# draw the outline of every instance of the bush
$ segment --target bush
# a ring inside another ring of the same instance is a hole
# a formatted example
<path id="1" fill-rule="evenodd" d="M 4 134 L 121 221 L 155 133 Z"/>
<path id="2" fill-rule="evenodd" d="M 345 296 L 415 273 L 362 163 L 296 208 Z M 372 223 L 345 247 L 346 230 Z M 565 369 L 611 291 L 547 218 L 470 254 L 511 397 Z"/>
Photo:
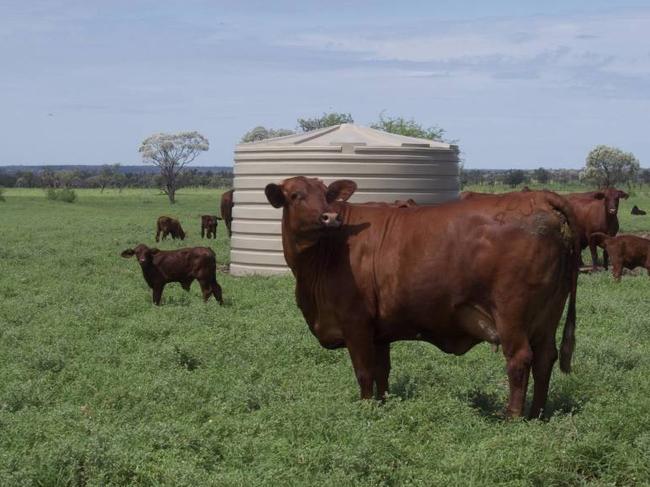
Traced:
<path id="1" fill-rule="evenodd" d="M 76 199 L 76 195 L 75 191 L 67 188 L 57 190 L 53 188 L 49 188 L 46 192 L 46 197 L 48 200 L 59 201 L 63 201 L 69 203 L 73 203 Z"/>

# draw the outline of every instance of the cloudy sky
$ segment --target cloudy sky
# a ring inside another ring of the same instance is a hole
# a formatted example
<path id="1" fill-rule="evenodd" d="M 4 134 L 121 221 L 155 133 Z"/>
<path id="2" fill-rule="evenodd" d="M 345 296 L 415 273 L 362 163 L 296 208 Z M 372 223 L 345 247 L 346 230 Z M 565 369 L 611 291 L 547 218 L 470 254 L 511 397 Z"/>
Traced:
<path id="1" fill-rule="evenodd" d="M 198 130 L 209 138 L 212 149 L 197 160 L 200 165 L 232 165 L 232 149 L 244 132 L 257 125 L 279 128 L 295 128 L 297 118 L 318 115 L 325 111 L 351 112 L 357 124 L 371 124 L 381 112 L 443 127 L 462 148 L 467 168 L 582 167 L 587 152 L 596 144 L 616 145 L 637 155 L 643 166 L 650 166 L 650 5 L 649 0 L 576 0 L 408 1 L 373 2 L 365 0 L 289 1 L 41 0 L 0 0 L 0 164 L 72 163 L 77 164 L 140 163 L 137 149 L 142 139 L 154 132 Z"/>

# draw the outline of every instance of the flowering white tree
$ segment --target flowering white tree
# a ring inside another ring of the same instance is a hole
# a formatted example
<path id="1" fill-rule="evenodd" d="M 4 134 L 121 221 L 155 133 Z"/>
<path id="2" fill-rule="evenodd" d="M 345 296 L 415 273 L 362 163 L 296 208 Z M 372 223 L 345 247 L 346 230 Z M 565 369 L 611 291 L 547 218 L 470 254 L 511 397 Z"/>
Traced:
<path id="1" fill-rule="evenodd" d="M 603 145 L 599 145 L 592 150 L 588 155 L 586 159 L 586 164 L 581 174 L 581 178 L 591 182 L 602 188 L 612 187 L 618 184 L 631 184 L 634 180 L 640 168 L 639 162 L 633 154 L 614 147 Z"/>
<path id="2" fill-rule="evenodd" d="M 178 177 L 186 165 L 190 163 L 201 153 L 209 149 L 209 140 L 199 133 L 195 132 L 182 132 L 175 134 L 158 133 L 150 136 L 143 141 L 139 149 L 144 162 L 152 164 L 159 167 L 164 186 L 163 190 L 168 196 L 171 204 L 175 203 L 175 194 L 178 187 Z"/>

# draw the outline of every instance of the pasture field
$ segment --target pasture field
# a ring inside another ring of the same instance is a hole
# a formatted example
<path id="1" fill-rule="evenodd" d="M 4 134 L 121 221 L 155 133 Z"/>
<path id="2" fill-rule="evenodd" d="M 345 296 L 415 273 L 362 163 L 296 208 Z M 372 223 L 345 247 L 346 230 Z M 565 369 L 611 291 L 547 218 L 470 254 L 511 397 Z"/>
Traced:
<path id="1" fill-rule="evenodd" d="M 120 258 L 120 251 L 141 242 L 153 245 L 157 215 L 178 216 L 189 236 L 184 242 L 165 240 L 160 249 L 207 244 L 216 250 L 219 264 L 228 262 L 228 242 L 221 224 L 216 241 L 200 240 L 200 213 L 217 213 L 219 191 L 182 190 L 174 207 L 154 190 L 79 191 L 76 204 L 48 201 L 40 190 L 10 190 L 0 206 L 0 486 L 192 485 L 239 486 L 268 485 L 368 486 L 507 485 L 650 485 L 650 278 L 644 273 L 625 276 L 618 286 L 606 272 L 580 276 L 578 295 L 577 347 L 570 376 L 554 370 L 545 421 L 503 420 L 500 413 L 508 394 L 503 358 L 483 343 L 462 357 L 446 355 L 428 343 L 394 343 L 391 395 L 384 404 L 357 400 L 358 390 L 346 350 L 324 351 L 310 333 L 294 303 L 292 277 L 232 277 L 220 271 L 217 278 L 224 290 L 225 306 L 202 302 L 197 282 L 187 294 L 176 283 L 166 287 L 162 307 L 155 307 L 136 260 Z M 650 217 L 630 217 L 632 204 L 650 210 L 650 193 L 640 191 L 620 205 L 622 231 L 650 231 Z"/>

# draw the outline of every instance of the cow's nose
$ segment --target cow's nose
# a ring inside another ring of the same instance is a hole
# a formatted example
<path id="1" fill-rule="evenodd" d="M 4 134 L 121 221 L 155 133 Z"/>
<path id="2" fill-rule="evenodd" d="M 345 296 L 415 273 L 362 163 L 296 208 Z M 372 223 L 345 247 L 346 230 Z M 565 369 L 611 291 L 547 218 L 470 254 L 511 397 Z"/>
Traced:
<path id="1" fill-rule="evenodd" d="M 336 227 L 340 226 L 341 222 L 338 218 L 338 214 L 331 212 L 321 213 L 320 219 L 321 223 L 326 227 Z"/>
<path id="2" fill-rule="evenodd" d="M 610 208 L 609 211 L 610 214 L 616 214 L 617 210 L 613 208 Z"/>

